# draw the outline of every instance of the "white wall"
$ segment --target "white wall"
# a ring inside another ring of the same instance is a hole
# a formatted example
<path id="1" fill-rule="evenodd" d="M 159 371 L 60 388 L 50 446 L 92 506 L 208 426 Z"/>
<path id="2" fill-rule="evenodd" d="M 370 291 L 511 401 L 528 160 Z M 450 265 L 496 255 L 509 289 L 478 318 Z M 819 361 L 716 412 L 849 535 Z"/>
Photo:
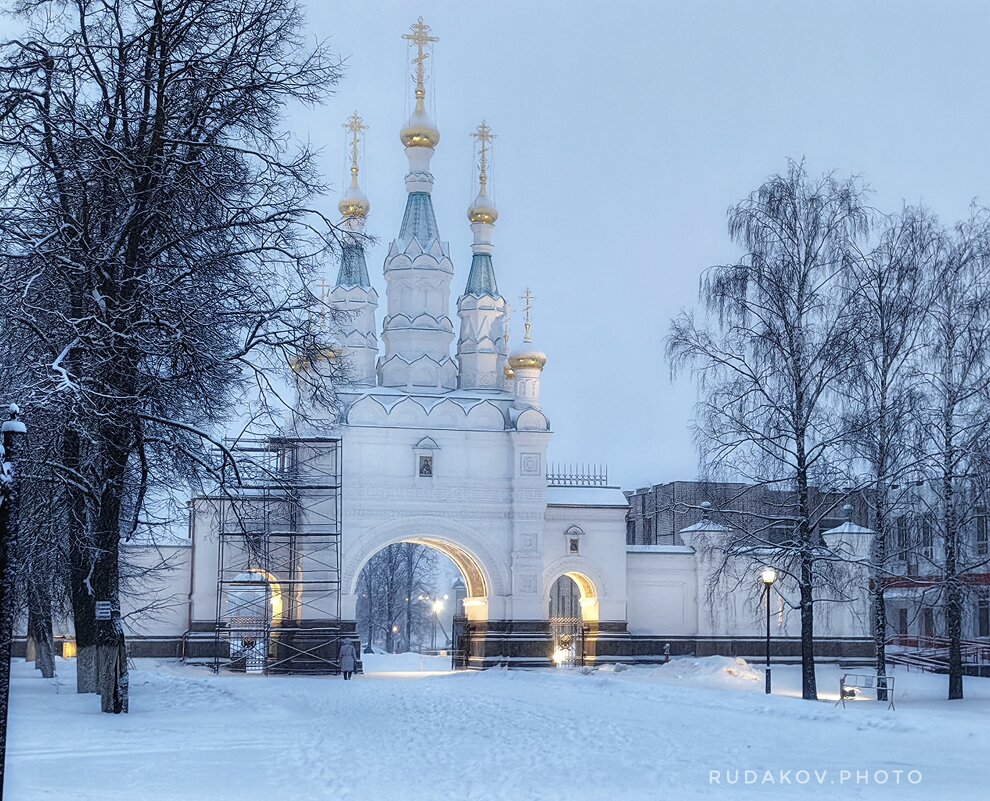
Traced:
<path id="1" fill-rule="evenodd" d="M 192 548 L 187 544 L 162 546 L 153 546 L 129 544 L 122 546 L 122 558 L 128 564 L 128 572 L 134 577 L 124 580 L 121 592 L 121 611 L 126 633 L 131 636 L 158 637 L 178 637 L 188 629 L 188 595 Z"/>
<path id="2" fill-rule="evenodd" d="M 630 633 L 640 635 L 692 636 L 698 632 L 698 591 L 694 551 L 684 546 L 637 546 L 626 553 L 628 569 L 628 626 Z"/>

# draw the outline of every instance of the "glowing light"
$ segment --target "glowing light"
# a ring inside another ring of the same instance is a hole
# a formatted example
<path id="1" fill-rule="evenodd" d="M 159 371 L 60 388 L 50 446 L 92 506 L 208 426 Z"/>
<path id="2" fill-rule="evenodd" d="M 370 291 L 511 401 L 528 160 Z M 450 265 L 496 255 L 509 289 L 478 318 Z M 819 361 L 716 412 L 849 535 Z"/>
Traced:
<path id="1" fill-rule="evenodd" d="M 77 655 L 77 646 L 74 640 L 65 640 L 62 644 L 62 658 L 75 658 Z"/>
<path id="2" fill-rule="evenodd" d="M 558 666 L 569 661 L 572 656 L 570 649 L 558 648 L 553 652 L 552 661 Z"/>
<path id="3" fill-rule="evenodd" d="M 765 568 L 760 574 L 762 582 L 766 585 L 769 586 L 773 584 L 777 581 L 777 572 L 771 568 Z"/>

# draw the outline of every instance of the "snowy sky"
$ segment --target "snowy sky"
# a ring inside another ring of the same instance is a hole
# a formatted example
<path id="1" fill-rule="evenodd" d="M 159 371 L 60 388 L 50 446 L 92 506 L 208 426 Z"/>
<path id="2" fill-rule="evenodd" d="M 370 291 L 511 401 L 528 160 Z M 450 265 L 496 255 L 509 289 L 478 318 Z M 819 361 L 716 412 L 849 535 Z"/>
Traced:
<path id="1" fill-rule="evenodd" d="M 292 128 L 325 150 L 325 172 L 337 186 L 344 180 L 344 119 L 357 108 L 369 125 L 363 183 L 372 205 L 368 231 L 381 239 L 368 258 L 372 281 L 384 296 L 381 263 L 401 220 L 407 163 L 398 136 L 412 89 L 402 35 L 420 14 L 440 38 L 435 53 L 436 120 L 443 136 L 433 163 L 435 204 L 442 236 L 450 241 L 455 265 L 454 297 L 462 291 L 470 260 L 471 236 L 464 211 L 472 198 L 472 141 L 468 135 L 483 117 L 497 134 L 495 188 L 499 209 L 495 261 L 500 291 L 515 305 L 527 284 L 537 297 L 533 332 L 549 358 L 544 381 L 544 402 L 554 430 L 551 460 L 608 462 L 612 478 L 628 488 L 695 475 L 697 461 L 689 430 L 696 390 L 686 378 L 671 384 L 661 345 L 671 316 L 695 302 L 700 270 L 739 255 L 725 234 L 726 209 L 792 158 L 806 157 L 810 169 L 860 173 L 876 189 L 875 204 L 893 211 L 903 202 L 923 201 L 948 220 L 961 216 L 990 180 L 990 109 L 983 91 L 990 68 L 990 3 L 979 0 L 945 2 L 834 0 L 828 2 L 663 0 L 503 0 L 482 4 L 451 0 L 308 1 L 311 29 L 347 58 L 347 75 L 332 101 L 321 109 L 293 116 Z"/>

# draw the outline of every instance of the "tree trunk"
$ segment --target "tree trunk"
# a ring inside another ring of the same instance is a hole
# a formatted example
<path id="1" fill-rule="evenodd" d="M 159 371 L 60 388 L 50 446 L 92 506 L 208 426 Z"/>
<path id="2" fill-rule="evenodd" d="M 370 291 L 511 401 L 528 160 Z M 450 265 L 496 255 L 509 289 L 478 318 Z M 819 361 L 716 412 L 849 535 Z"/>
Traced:
<path id="1" fill-rule="evenodd" d="M 72 607 L 74 632 L 77 650 L 76 665 L 77 693 L 94 693 L 99 692 L 96 677 L 95 646 L 95 603 L 88 583 L 93 555 L 92 544 L 87 532 L 87 518 L 86 499 L 82 490 L 72 481 L 66 483 L 66 498 L 69 506 L 67 536 L 69 556 L 69 593 Z M 68 470 L 78 474 L 81 470 L 81 440 L 74 426 L 68 426 L 65 432 L 63 446 L 63 463 Z"/>
<path id="2" fill-rule="evenodd" d="M 814 649 L 814 609 L 813 586 L 813 559 L 807 555 L 802 555 L 801 564 L 800 604 L 801 622 L 802 695 L 804 700 L 817 700 L 817 692 Z"/>
<path id="3" fill-rule="evenodd" d="M 885 495 L 887 486 L 880 482 L 877 488 L 875 506 L 875 530 L 873 555 L 874 567 L 873 574 L 874 636 L 876 655 L 877 697 L 879 701 L 888 701 L 886 662 L 886 647 L 887 619 L 885 603 L 886 559 L 886 540 L 887 522 Z M 877 473 L 882 476 L 886 471 Z"/>
<path id="4" fill-rule="evenodd" d="M 34 620 L 32 612 L 29 610 L 27 619 L 25 649 L 25 662 L 36 662 L 37 656 L 37 652 L 36 643 L 34 637 Z"/>
<path id="5" fill-rule="evenodd" d="M 117 644 L 100 644 L 96 646 L 97 675 L 101 691 L 101 708 L 103 712 L 116 714 L 127 713 L 129 700 L 126 648 L 119 618 L 115 617 L 113 622 L 118 630 Z"/>
<path id="6" fill-rule="evenodd" d="M 799 579 L 801 630 L 802 690 L 802 698 L 806 700 L 817 700 L 814 646 L 814 549 L 817 544 L 812 541 L 811 514 L 808 484 L 808 475 L 804 434 L 799 431 L 796 440 L 796 481 L 798 490 L 800 554 L 800 575 Z M 802 409 L 799 392 L 798 413 Z"/>
<path id="7" fill-rule="evenodd" d="M 956 443 L 954 422 L 955 406 L 950 402 L 945 406 L 943 422 L 943 439 L 944 443 L 942 485 L 944 511 L 944 553 L 945 609 L 949 650 L 949 677 L 948 700 L 961 700 L 963 696 L 963 671 L 961 649 L 961 592 L 958 579 L 957 551 L 959 524 L 955 504 Z"/>
<path id="8" fill-rule="evenodd" d="M 49 598 L 46 605 L 44 600 L 39 599 L 42 606 L 47 605 L 48 609 L 40 608 L 29 614 L 28 624 L 29 642 L 33 644 L 34 653 L 32 657 L 36 668 L 41 671 L 43 678 L 53 678 L 55 674 L 54 645 L 53 638 L 53 624 Z"/>
<path id="9" fill-rule="evenodd" d="M 946 619 L 949 642 L 949 677 L 948 700 L 960 700 L 964 698 L 963 681 L 963 664 L 961 647 L 962 607 L 958 581 L 952 579 L 947 590 Z"/>
<path id="10" fill-rule="evenodd" d="M 111 620 L 95 620 L 95 634 L 97 678 L 103 711 L 115 713 L 126 712 L 128 706 L 126 648 L 120 616 L 119 589 L 120 568 L 119 563 L 120 522 L 127 458 L 127 433 L 111 422 L 101 427 L 97 440 L 101 450 L 99 462 L 104 468 L 94 536 L 97 546 L 97 554 L 91 580 L 94 602 L 108 602 L 112 611 Z"/>

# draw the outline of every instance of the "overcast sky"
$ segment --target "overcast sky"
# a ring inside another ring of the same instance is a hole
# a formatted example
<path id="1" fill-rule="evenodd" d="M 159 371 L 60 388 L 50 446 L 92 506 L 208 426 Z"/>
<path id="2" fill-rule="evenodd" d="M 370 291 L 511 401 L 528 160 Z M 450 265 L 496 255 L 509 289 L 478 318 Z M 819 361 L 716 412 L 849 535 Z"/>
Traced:
<path id="1" fill-rule="evenodd" d="M 468 135 L 483 117 L 496 133 L 496 270 L 500 291 L 519 309 L 518 295 L 529 285 L 536 296 L 533 334 L 550 359 L 544 374 L 544 401 L 554 432 L 550 460 L 605 462 L 613 479 L 628 488 L 697 475 L 697 459 L 690 432 L 696 390 L 687 378 L 671 383 L 661 344 L 671 317 L 696 301 L 700 270 L 739 256 L 726 234 L 726 209 L 784 167 L 786 157 L 805 158 L 812 172 L 860 173 L 876 191 L 874 202 L 891 211 L 905 202 L 924 201 L 948 221 L 961 217 L 973 198 L 988 197 L 990 125 L 986 83 L 990 70 L 990 2 L 769 1 L 500 0 L 482 4 L 451 0 L 348 2 L 309 0 L 311 29 L 347 58 L 346 77 L 325 107 L 292 118 L 293 131 L 325 149 L 325 172 L 338 187 L 344 176 L 344 119 L 357 108 L 369 125 L 363 183 L 372 205 L 368 231 L 381 239 L 368 258 L 373 283 L 384 298 L 381 264 L 401 221 L 407 163 L 398 136 L 412 90 L 402 35 L 420 14 L 440 39 L 434 54 L 436 118 L 442 139 L 433 162 L 435 205 L 442 237 L 450 241 L 456 273 L 451 295 L 462 293 L 470 261 L 471 235 L 464 211 L 472 198 L 472 141 Z M 514 342 L 521 340 L 520 317 L 515 316 Z"/>

